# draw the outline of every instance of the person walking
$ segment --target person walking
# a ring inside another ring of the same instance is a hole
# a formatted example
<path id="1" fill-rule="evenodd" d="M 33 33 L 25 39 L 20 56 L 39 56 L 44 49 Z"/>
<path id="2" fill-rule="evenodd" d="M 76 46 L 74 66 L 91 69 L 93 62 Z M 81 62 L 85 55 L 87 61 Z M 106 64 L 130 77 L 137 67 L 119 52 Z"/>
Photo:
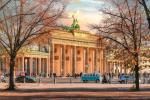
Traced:
<path id="1" fill-rule="evenodd" d="M 103 75 L 102 83 L 105 84 L 103 83 L 107 83 L 106 75 Z"/>

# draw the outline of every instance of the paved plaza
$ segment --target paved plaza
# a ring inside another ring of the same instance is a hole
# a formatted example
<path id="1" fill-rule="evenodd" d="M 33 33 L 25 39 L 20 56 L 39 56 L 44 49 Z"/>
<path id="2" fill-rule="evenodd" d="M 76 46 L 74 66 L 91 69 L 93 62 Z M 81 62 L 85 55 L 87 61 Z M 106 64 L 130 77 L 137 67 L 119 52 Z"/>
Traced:
<path id="1" fill-rule="evenodd" d="M 116 78 L 113 79 L 111 83 L 112 84 L 107 84 L 97 83 L 93 82 L 83 83 L 79 77 L 77 78 L 72 78 L 70 83 L 70 78 L 63 78 L 57 77 L 55 81 L 55 83 L 53 78 L 42 78 L 40 82 L 34 83 L 16 83 L 16 91 L 12 92 L 6 91 L 5 89 L 7 88 L 8 84 L 6 83 L 0 83 L 0 92 L 1 90 L 0 96 L 0 100 L 150 100 L 150 84 L 140 84 L 141 90 L 142 91 L 134 92 L 136 91 L 132 91 L 132 86 L 133 88 L 134 84 L 119 84 L 118 79 Z"/>
<path id="2" fill-rule="evenodd" d="M 132 84 L 108 84 L 90 83 L 71 83 L 73 84 L 65 83 L 54 84 L 46 83 L 34 83 L 36 84 L 30 83 L 22 83 L 16 84 L 16 86 L 17 90 L 14 92 L 10 92 L 2 90 L 4 89 L 8 86 L 6 85 L 8 84 L 0 83 L 0 89 L 1 91 L 0 96 L 0 100 L 41 100 L 138 100 L 150 100 L 150 84 L 141 84 L 141 91 L 138 92 L 130 91 L 130 88 L 134 85 Z"/>

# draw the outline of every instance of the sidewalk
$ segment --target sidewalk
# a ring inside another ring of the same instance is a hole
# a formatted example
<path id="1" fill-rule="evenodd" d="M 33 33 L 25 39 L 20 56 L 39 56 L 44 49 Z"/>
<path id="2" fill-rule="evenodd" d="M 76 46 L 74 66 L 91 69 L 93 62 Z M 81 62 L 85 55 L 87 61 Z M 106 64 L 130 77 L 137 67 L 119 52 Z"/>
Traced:
<path id="1" fill-rule="evenodd" d="M 13 92 L 3 91 L 1 91 L 0 96 L 0 100 L 150 100 L 150 84 L 144 84 L 140 85 L 142 91 L 134 92 L 129 91 L 129 88 L 133 86 L 133 84 L 103 84 L 87 83 L 83 84 L 79 83 L 73 84 L 50 84 L 44 83 L 46 84 L 40 83 L 42 84 L 16 84 L 17 88 L 17 90 Z M 4 89 L 7 84 L 0 84 L 0 89 Z"/>
<path id="2" fill-rule="evenodd" d="M 71 90 L 75 89 L 86 90 L 86 89 L 88 90 L 92 89 L 90 90 L 95 90 L 104 91 L 102 90 L 109 91 L 128 91 L 132 86 L 133 88 L 133 84 L 107 84 L 91 83 L 70 83 L 72 84 L 66 83 L 59 83 L 55 84 L 45 83 L 16 83 L 16 85 L 17 89 L 22 90 L 31 90 L 36 89 L 34 90 L 43 89 L 49 89 L 53 90 L 57 89 L 55 90 L 61 89 L 59 90 L 64 89 L 73 89 Z M 146 91 L 150 90 L 150 84 L 140 84 L 140 86 L 141 90 Z M 7 85 L 6 83 L 0 83 L 0 89 L 5 89 Z"/>

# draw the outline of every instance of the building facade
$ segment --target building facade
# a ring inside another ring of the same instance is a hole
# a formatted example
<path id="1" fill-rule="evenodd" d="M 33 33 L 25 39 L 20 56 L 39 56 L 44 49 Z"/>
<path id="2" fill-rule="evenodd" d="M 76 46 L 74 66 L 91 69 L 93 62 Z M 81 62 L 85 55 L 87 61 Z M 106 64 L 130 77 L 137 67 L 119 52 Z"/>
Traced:
<path id="1" fill-rule="evenodd" d="M 135 66 L 131 64 L 132 62 L 132 60 L 128 61 L 126 61 L 123 59 L 116 59 L 113 57 L 110 56 L 106 57 L 106 67 L 105 65 L 106 69 L 106 72 L 118 74 L 116 73 L 125 73 L 129 74 L 127 73 L 132 73 L 133 71 L 133 66 Z M 145 73 L 150 73 L 150 46 L 142 44 L 144 45 L 141 47 L 141 49 L 139 59 L 139 65 L 140 71 L 138 72 L 142 73 L 147 72 Z M 114 55 L 116 54 L 112 54 L 112 56 L 113 55 Z M 108 54 L 111 55 L 111 54 L 111 53 Z"/>
<path id="2" fill-rule="evenodd" d="M 19 52 L 17 56 L 16 62 L 15 73 L 17 75 L 23 73 L 25 73 L 32 76 L 33 75 L 37 75 L 41 74 L 44 76 L 48 76 L 54 73 L 58 76 L 64 76 L 77 74 L 84 73 L 88 73 L 99 72 L 102 74 L 106 72 L 105 64 L 105 60 L 104 56 L 105 48 L 103 44 L 100 36 L 94 35 L 84 31 L 74 31 L 73 33 L 65 31 L 66 30 L 55 30 L 49 35 L 45 38 L 43 39 L 47 39 L 47 43 L 42 47 L 37 44 L 39 43 L 34 44 L 34 48 L 33 46 L 28 49 L 24 49 Z M 6 54 L 1 56 L 0 64 L 0 68 L 1 72 L 9 72 L 9 58 Z M 31 49 L 36 48 L 35 51 Z"/>
<path id="3" fill-rule="evenodd" d="M 106 61 L 106 72 L 109 73 L 119 74 L 122 73 L 127 73 L 124 65 L 124 61 L 122 60 L 110 60 L 110 59 Z"/>
<path id="4" fill-rule="evenodd" d="M 150 73 L 150 46 L 148 41 L 148 45 L 143 46 L 142 48 L 141 57 L 139 58 L 140 62 L 139 64 L 141 71 L 141 73 L 145 73 L 144 72 Z"/>

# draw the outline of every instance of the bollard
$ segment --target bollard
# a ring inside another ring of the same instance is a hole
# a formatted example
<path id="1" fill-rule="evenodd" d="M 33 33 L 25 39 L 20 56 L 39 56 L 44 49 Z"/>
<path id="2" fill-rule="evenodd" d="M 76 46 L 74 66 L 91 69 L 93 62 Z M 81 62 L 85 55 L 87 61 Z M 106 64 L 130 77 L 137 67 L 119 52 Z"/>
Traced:
<path id="1" fill-rule="evenodd" d="M 126 85 L 127 83 L 127 77 L 125 81 L 126 81 Z"/>
<path id="2" fill-rule="evenodd" d="M 56 82 L 56 80 L 54 76 L 54 85 Z"/>
<path id="3" fill-rule="evenodd" d="M 39 83 L 41 83 L 41 78 L 39 78 Z"/>
<path id="4" fill-rule="evenodd" d="M 70 85 L 72 83 L 71 76 L 70 78 Z"/>
<path id="5" fill-rule="evenodd" d="M 24 81 L 25 84 L 25 76 L 23 81 Z"/>

